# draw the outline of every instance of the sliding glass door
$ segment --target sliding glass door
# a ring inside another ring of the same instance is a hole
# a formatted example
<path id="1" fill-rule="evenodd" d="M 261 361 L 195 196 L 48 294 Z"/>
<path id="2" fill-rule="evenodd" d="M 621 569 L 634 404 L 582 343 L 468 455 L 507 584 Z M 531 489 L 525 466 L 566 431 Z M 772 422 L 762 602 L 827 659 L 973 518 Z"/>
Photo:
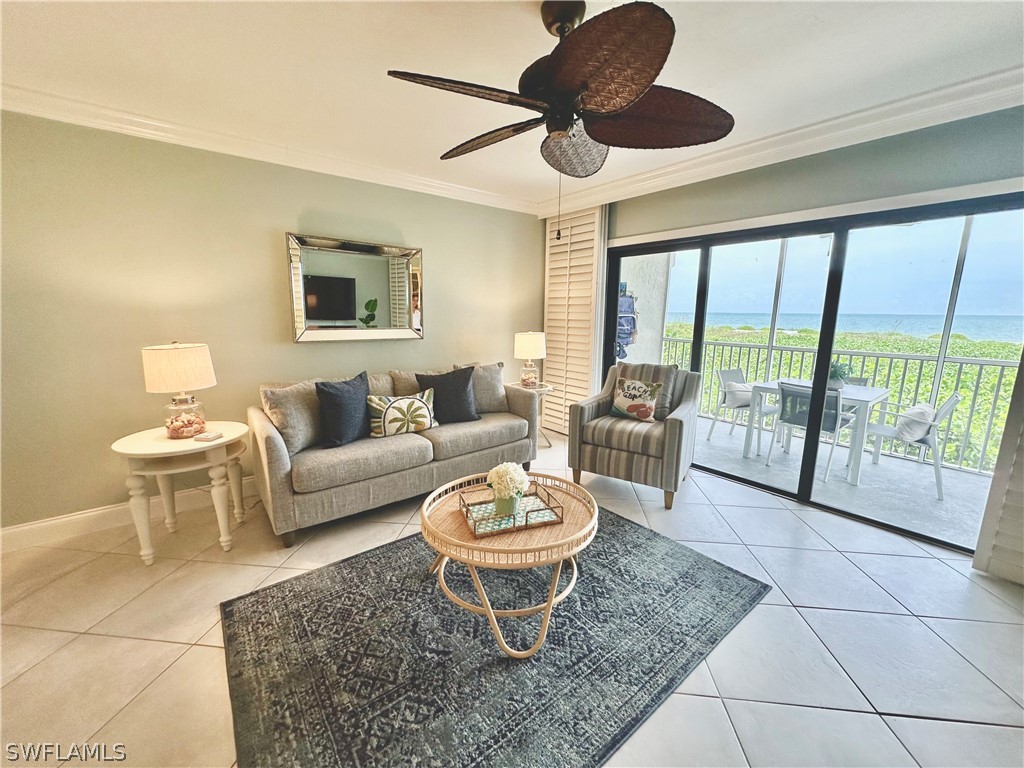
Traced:
<path id="1" fill-rule="evenodd" d="M 700 250 L 690 249 L 670 254 L 667 288 L 667 296 L 662 359 L 662 363 L 674 363 L 685 369 L 690 369 L 693 356 L 693 345 L 700 261 Z"/>
<path id="2" fill-rule="evenodd" d="M 694 464 L 705 469 L 889 526 L 967 548 L 975 543 L 1024 341 L 1024 199 L 1020 194 L 969 203 L 943 205 L 711 236 L 611 251 L 612 274 L 622 278 L 617 288 L 637 312 L 638 339 L 618 349 L 629 361 L 674 363 L 702 372 L 702 389 L 695 432 Z"/>
<path id="3" fill-rule="evenodd" d="M 835 338 L 829 357 L 848 379 L 838 392 L 844 423 L 832 447 L 819 452 L 812 493 L 812 501 L 958 545 L 972 548 L 977 536 L 1024 338 L 1024 262 L 1022 258 L 1024 223 L 1020 210 L 849 230 Z"/>
<path id="4" fill-rule="evenodd" d="M 631 256 L 621 259 L 617 289 L 614 350 L 616 359 L 628 362 L 656 362 L 675 363 L 689 369 L 691 362 L 695 306 L 700 250 L 681 250 Z"/>
<path id="5" fill-rule="evenodd" d="M 824 291 L 829 262 L 831 235 L 768 239 L 717 246 L 710 248 L 706 316 L 701 365 L 703 384 L 701 412 L 709 415 L 699 420 L 695 458 L 696 463 L 777 489 L 797 493 L 802 455 L 792 451 L 792 437 L 775 431 L 779 404 L 775 384 L 781 377 L 809 386 L 821 325 Z M 771 444 L 773 432 L 781 441 Z"/>

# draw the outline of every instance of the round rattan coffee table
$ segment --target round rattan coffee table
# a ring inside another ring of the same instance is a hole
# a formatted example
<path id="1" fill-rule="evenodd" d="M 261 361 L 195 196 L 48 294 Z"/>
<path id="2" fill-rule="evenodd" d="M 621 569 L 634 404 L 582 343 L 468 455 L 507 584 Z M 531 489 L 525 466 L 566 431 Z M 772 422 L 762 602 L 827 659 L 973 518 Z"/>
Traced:
<path id="1" fill-rule="evenodd" d="M 562 522 L 503 533 L 480 538 L 474 536 L 460 503 L 485 501 L 493 496 L 486 486 L 486 473 L 465 477 L 441 487 L 429 495 L 420 510 L 423 538 L 438 554 L 429 571 L 437 574 L 439 586 L 452 602 L 473 613 L 486 616 L 500 649 L 512 658 L 527 658 L 535 654 L 545 641 L 554 606 L 564 600 L 574 588 L 578 575 L 575 555 L 589 545 L 597 532 L 598 508 L 592 495 L 580 485 L 558 477 L 529 472 L 532 484 L 537 484 L 561 506 Z M 493 609 L 479 577 L 476 568 L 527 569 L 553 564 L 551 582 L 546 602 L 525 608 L 509 609 Z M 508 646 L 497 623 L 498 618 L 527 616 L 543 612 L 539 635 L 535 643 L 527 650 L 517 650 Z M 467 567 L 481 604 L 469 603 L 454 593 L 445 581 L 445 569 L 449 560 L 459 561 Z M 572 579 L 559 594 L 558 587 L 562 566 L 567 559 L 572 569 Z"/>

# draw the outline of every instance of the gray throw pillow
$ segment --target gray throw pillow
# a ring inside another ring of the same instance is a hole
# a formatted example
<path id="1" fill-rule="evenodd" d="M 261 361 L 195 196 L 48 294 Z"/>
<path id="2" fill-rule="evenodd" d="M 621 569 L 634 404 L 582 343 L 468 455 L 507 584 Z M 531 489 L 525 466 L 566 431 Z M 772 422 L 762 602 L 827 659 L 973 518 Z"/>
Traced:
<path id="1" fill-rule="evenodd" d="M 456 369 L 473 367 L 472 383 L 477 413 L 509 412 L 503 378 L 503 362 L 498 362 L 493 364 L 481 365 L 475 363 L 456 365 Z"/>
<path id="2" fill-rule="evenodd" d="M 439 375 L 415 374 L 421 391 L 433 388 L 434 392 L 434 416 L 440 425 L 479 420 L 481 416 L 477 413 L 471 379 L 474 368 L 463 368 Z"/>
<path id="3" fill-rule="evenodd" d="M 318 444 L 320 440 L 319 405 L 314 381 L 304 381 L 292 385 L 276 387 L 260 386 L 260 396 L 264 411 L 281 434 L 288 452 L 292 456 L 308 447 Z"/>
<path id="4" fill-rule="evenodd" d="M 393 380 L 390 374 L 386 373 L 377 373 L 375 374 L 368 374 L 368 385 L 370 394 L 382 396 L 395 396 Z"/>

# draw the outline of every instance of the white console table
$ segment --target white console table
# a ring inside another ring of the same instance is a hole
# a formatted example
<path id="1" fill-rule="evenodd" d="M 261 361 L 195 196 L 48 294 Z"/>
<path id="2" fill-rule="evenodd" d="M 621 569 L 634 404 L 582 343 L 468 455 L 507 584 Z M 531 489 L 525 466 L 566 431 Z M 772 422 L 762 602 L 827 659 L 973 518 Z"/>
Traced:
<path id="1" fill-rule="evenodd" d="M 230 551 L 232 542 L 228 515 L 229 485 L 235 518 L 242 522 L 244 515 L 242 497 L 240 457 L 247 448 L 245 439 L 249 431 L 247 424 L 225 421 L 211 421 L 206 424 L 207 432 L 220 432 L 224 435 L 215 441 L 201 442 L 191 438 L 171 439 L 163 426 L 123 437 L 112 444 L 112 450 L 126 459 L 130 509 L 140 543 L 140 556 L 145 564 L 152 565 L 154 557 L 150 524 L 150 504 L 146 489 L 146 476 L 156 477 L 165 511 L 165 524 L 170 532 L 175 532 L 177 523 L 173 479 L 174 474 L 208 468 L 212 486 L 212 496 L 220 533 L 220 543 L 225 551 Z"/>

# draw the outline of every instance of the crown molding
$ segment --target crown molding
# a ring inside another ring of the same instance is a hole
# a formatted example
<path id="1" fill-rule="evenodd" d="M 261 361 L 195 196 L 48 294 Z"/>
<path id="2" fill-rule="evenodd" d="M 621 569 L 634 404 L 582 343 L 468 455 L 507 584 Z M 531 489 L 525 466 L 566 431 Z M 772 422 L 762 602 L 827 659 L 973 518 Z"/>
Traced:
<path id="1" fill-rule="evenodd" d="M 1024 104 L 1024 69 L 1014 68 L 743 144 L 713 152 L 663 168 L 598 185 L 562 197 L 561 207 L 564 212 L 584 209 L 702 181 Z M 535 202 L 438 181 L 424 177 L 242 137 L 176 124 L 6 83 L 1 91 L 4 110 L 210 151 L 534 215 L 545 219 L 557 211 L 557 198 Z"/>
<path id="2" fill-rule="evenodd" d="M 840 148 L 1017 106 L 1024 104 L 1024 69 L 1014 68 L 950 86 L 940 88 L 907 98 L 703 155 L 697 158 L 562 196 L 561 211 L 572 211 L 610 203 Z M 553 198 L 539 203 L 540 217 L 550 217 L 556 213 L 557 199 Z"/>
<path id="3" fill-rule="evenodd" d="M 2 90 L 2 105 L 5 110 L 108 131 L 311 171 L 482 205 L 537 215 L 537 203 L 494 193 L 447 183 L 411 174 L 275 144 L 164 121 L 101 106 L 15 85 L 4 84 Z"/>

